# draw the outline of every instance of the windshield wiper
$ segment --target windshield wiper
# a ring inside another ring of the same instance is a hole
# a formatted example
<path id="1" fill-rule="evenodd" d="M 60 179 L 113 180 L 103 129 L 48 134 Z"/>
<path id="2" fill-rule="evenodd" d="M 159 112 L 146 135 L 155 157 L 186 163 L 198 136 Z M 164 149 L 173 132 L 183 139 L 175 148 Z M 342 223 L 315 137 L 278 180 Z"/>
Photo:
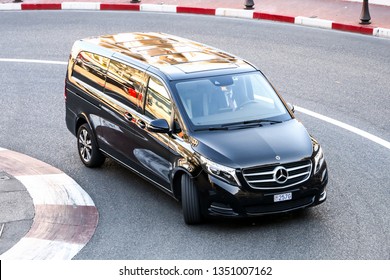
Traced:
<path id="1" fill-rule="evenodd" d="M 194 129 L 194 131 L 209 131 L 224 130 L 228 130 L 228 127 L 224 127 L 220 126 L 222 127 L 206 127 Z"/>
<path id="2" fill-rule="evenodd" d="M 271 124 L 282 123 L 283 121 L 272 120 L 266 119 L 259 119 L 255 120 L 247 121 L 242 122 L 245 124 L 260 123 L 266 123 L 266 122 Z"/>
<path id="3" fill-rule="evenodd" d="M 221 126 L 213 127 L 206 127 L 194 129 L 194 131 L 210 131 L 223 130 L 227 130 L 230 128 L 239 128 L 253 126 L 260 126 L 264 123 L 276 124 L 277 123 L 281 123 L 284 121 L 280 121 L 265 119 L 258 119 L 256 120 L 252 120 L 248 121 L 238 122 L 223 124 Z"/>
<path id="4" fill-rule="evenodd" d="M 280 121 L 265 119 L 255 119 L 257 120 L 252 120 L 248 121 L 238 122 L 223 124 L 222 127 L 236 126 L 252 124 L 250 125 L 260 125 L 264 123 L 276 124 L 277 123 L 281 123 L 284 121 Z"/>

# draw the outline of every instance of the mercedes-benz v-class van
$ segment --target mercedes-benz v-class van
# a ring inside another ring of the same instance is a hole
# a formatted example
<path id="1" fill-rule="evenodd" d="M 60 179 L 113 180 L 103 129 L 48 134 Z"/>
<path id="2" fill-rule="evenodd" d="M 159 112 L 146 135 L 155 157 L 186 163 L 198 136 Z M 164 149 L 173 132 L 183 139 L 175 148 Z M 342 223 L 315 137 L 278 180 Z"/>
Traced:
<path id="1" fill-rule="evenodd" d="M 206 216 L 246 217 L 290 211 L 317 205 L 325 201 L 328 176 L 326 164 L 321 146 L 294 116 L 293 108 L 284 101 L 260 70 L 247 61 L 212 47 L 171 35 L 159 33 L 126 33 L 81 39 L 75 42 L 71 51 L 66 76 L 65 95 L 67 128 L 77 137 L 77 148 L 81 161 L 88 167 L 102 166 L 106 157 L 111 158 L 152 183 L 182 203 L 184 219 L 187 224 L 201 223 Z"/>

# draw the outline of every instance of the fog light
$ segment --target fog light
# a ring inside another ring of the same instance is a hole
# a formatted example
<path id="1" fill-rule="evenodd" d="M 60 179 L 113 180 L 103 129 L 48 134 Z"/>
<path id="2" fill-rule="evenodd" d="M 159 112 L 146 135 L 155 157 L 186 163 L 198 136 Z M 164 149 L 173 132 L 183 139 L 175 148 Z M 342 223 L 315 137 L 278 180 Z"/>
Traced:
<path id="1" fill-rule="evenodd" d="M 227 216 L 235 216 L 239 214 L 235 213 L 231 206 L 228 204 L 226 204 L 214 202 L 210 205 L 209 211 L 216 214 Z"/>

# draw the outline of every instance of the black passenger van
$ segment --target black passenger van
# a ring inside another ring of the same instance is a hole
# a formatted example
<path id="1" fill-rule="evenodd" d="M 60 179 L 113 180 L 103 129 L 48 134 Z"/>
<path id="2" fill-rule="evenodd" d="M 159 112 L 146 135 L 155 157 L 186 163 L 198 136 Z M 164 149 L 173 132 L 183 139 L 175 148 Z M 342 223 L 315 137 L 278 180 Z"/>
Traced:
<path id="1" fill-rule="evenodd" d="M 149 181 L 182 203 L 184 219 L 187 224 L 201 223 L 206 216 L 244 217 L 291 211 L 320 204 L 326 200 L 327 168 L 322 149 L 319 144 L 294 117 L 293 107 L 286 104 L 259 69 L 246 61 L 220 50 L 189 40 L 161 33 L 124 33 L 83 39 L 75 42 L 71 52 L 67 70 L 65 91 L 67 128 L 77 137 L 77 148 L 82 162 L 89 167 L 102 166 L 106 157 L 110 157 Z"/>

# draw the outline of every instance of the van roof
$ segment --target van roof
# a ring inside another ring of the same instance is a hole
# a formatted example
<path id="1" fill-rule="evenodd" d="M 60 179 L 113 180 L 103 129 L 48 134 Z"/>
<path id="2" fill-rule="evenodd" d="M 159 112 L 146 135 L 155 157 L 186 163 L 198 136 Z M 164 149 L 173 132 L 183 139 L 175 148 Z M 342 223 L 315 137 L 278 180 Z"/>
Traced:
<path id="1" fill-rule="evenodd" d="M 237 72 L 252 71 L 256 69 L 247 62 L 233 55 L 209 46 L 176 36 L 162 33 L 137 33 L 123 33 L 112 35 L 108 35 L 83 39 L 82 41 L 101 46 L 112 51 L 114 57 L 125 59 L 123 56 L 130 57 L 148 65 L 151 65 L 159 69 L 171 77 L 179 75 L 183 76 L 183 72 L 187 74 L 196 73 L 212 70 L 229 70 L 229 72 Z"/>

